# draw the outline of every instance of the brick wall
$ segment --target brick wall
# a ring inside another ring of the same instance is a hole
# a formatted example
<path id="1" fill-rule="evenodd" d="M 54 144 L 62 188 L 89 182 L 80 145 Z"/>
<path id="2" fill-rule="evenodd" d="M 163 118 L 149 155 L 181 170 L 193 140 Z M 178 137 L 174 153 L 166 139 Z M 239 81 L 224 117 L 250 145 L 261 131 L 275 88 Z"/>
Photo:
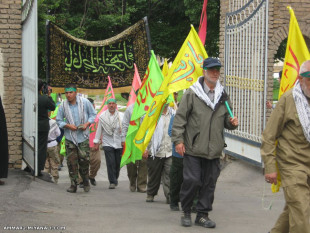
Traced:
<path id="1" fill-rule="evenodd" d="M 2 98 L 7 123 L 9 143 L 9 167 L 20 168 L 22 156 L 22 117 L 21 113 L 22 105 L 22 61 L 21 50 L 22 42 L 21 40 L 22 36 L 21 23 L 21 0 L 0 0 L 0 94 Z"/>

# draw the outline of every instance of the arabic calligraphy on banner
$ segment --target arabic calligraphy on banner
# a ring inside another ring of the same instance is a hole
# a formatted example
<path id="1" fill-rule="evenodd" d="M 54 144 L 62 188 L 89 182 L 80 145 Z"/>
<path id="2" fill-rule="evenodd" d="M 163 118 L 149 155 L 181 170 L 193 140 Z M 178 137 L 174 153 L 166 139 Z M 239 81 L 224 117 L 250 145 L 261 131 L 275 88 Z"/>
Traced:
<path id="1" fill-rule="evenodd" d="M 86 41 L 74 37 L 52 23 L 48 23 L 48 78 L 51 86 L 61 88 L 70 83 L 76 83 L 78 88 L 91 89 L 105 89 L 108 83 L 108 76 L 111 77 L 112 84 L 114 89 L 125 87 L 131 87 L 132 81 L 134 74 L 134 64 L 135 62 L 142 76 L 147 68 L 149 60 L 149 51 L 150 47 L 148 43 L 146 20 L 145 18 L 116 36 L 106 40 L 100 41 Z"/>

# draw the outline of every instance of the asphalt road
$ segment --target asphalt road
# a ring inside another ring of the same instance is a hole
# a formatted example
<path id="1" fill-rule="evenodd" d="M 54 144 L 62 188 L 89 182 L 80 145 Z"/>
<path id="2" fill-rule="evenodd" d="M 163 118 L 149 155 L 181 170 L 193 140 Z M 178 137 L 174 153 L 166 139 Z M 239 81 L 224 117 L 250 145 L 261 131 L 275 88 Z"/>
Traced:
<path id="1" fill-rule="evenodd" d="M 172 212 L 167 204 L 161 187 L 158 197 L 156 195 L 154 203 L 145 203 L 146 193 L 129 192 L 129 183 L 126 176 L 126 168 L 122 168 L 118 188 L 109 191 L 104 156 L 102 156 L 102 166 L 97 177 L 97 186 L 92 186 L 89 193 L 84 193 L 83 189 L 78 189 L 78 193 L 72 194 L 65 191 L 70 186 L 66 166 L 61 170 L 59 184 L 55 184 L 36 178 L 35 180 L 27 172 L 19 170 L 9 170 L 9 178 L 5 179 L 6 185 L 0 187 L 0 233 L 19 232 L 33 232 L 94 233 L 111 232 L 115 233 L 133 232 L 137 233 L 178 232 L 201 232 L 224 233 L 266 233 L 270 230 L 284 206 L 283 192 L 272 194 L 269 185 L 265 184 L 261 169 L 237 160 L 232 161 L 223 169 L 217 184 L 213 210 L 209 216 L 218 226 L 214 229 L 206 229 L 194 225 L 189 228 L 185 228 L 180 225 L 181 212 Z M 265 186 L 265 208 L 272 201 L 272 208 L 267 210 L 263 209 L 262 200 Z M 193 222 L 196 216 L 192 214 Z"/>

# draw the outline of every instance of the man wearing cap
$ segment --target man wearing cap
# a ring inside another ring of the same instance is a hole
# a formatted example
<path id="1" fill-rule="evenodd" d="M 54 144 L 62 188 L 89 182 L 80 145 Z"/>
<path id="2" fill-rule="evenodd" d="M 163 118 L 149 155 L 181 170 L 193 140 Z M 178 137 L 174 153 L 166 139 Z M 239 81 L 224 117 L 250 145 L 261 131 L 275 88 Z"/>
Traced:
<path id="1" fill-rule="evenodd" d="M 173 122 L 172 135 L 172 141 L 176 146 L 176 152 L 183 156 L 183 182 L 180 193 L 180 197 L 183 213 L 181 220 L 181 224 L 186 227 L 191 226 L 191 209 L 193 201 L 199 189 L 198 201 L 196 208 L 198 213 L 194 224 L 213 229 L 217 225 L 213 221 L 209 219 L 208 213 L 212 210 L 212 206 L 214 198 L 214 193 L 217 179 L 220 173 L 220 157 L 225 144 L 223 136 L 223 132 L 224 128 L 232 130 L 237 128 L 239 120 L 235 117 L 231 118 L 225 104 L 225 100 L 229 103 L 229 98 L 219 80 L 221 64 L 219 60 L 215 58 L 206 58 L 203 63 L 203 76 L 199 77 L 196 83 L 191 86 L 183 96 Z"/>
<path id="2" fill-rule="evenodd" d="M 120 171 L 120 164 L 122 151 L 121 140 L 121 122 L 120 115 L 117 109 L 116 100 L 112 98 L 107 101 L 108 105 L 108 110 L 104 111 L 100 116 L 96 134 L 94 141 L 96 151 L 99 149 L 99 143 L 102 134 L 102 143 L 105 155 L 109 182 L 110 184 L 109 189 L 114 189 L 118 184 L 118 179 Z"/>
<path id="3" fill-rule="evenodd" d="M 298 78 L 294 87 L 283 94 L 272 113 L 262 135 L 261 155 L 265 165 L 265 179 L 268 183 L 277 184 L 277 175 L 279 170 L 281 181 L 286 202 L 283 212 L 279 217 L 274 227 L 270 232 L 273 233 L 310 233 L 309 217 L 310 191 L 310 96 L 310 60 L 303 62 L 300 68 Z"/>
<path id="4" fill-rule="evenodd" d="M 68 192 L 73 193 L 77 192 L 78 174 L 80 174 L 83 181 L 84 191 L 87 192 L 90 190 L 89 179 L 89 161 L 90 157 L 89 142 L 89 127 L 94 121 L 96 116 L 96 112 L 91 103 L 85 98 L 77 96 L 77 89 L 75 84 L 69 84 L 65 86 L 66 100 L 59 105 L 58 115 L 57 113 L 56 121 L 59 127 L 64 129 L 66 151 L 67 155 L 67 162 L 70 180 L 71 180 L 71 186 L 67 190 Z"/>

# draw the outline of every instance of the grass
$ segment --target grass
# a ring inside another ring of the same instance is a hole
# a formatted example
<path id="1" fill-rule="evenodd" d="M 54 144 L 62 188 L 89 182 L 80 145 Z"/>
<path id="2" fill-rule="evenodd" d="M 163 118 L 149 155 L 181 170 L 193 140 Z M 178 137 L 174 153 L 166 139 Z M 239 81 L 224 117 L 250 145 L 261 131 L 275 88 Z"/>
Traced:
<path id="1" fill-rule="evenodd" d="M 273 100 L 276 101 L 278 100 L 278 97 L 280 84 L 278 80 L 279 79 L 273 79 Z"/>

